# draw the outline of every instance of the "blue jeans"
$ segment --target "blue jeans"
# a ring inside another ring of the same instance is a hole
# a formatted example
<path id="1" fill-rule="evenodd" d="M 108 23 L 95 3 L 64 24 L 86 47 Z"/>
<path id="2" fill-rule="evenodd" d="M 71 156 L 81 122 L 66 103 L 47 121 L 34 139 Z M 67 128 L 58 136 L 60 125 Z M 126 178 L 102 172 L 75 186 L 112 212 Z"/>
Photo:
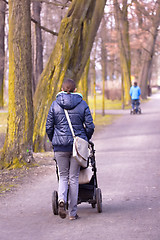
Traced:
<path id="1" fill-rule="evenodd" d="M 77 162 L 72 156 L 72 152 L 55 152 L 55 158 L 57 162 L 59 174 L 59 179 L 58 196 L 58 200 L 64 200 L 65 203 L 67 203 L 67 199 L 68 189 L 69 186 L 69 191 L 68 200 L 69 208 L 68 208 L 70 217 L 71 216 L 75 216 L 77 212 L 78 190 L 79 192 L 79 177 L 80 167 Z"/>
<path id="2" fill-rule="evenodd" d="M 138 108 L 140 104 L 139 99 L 132 99 L 132 109 L 136 108 L 136 112 L 138 112 Z"/>

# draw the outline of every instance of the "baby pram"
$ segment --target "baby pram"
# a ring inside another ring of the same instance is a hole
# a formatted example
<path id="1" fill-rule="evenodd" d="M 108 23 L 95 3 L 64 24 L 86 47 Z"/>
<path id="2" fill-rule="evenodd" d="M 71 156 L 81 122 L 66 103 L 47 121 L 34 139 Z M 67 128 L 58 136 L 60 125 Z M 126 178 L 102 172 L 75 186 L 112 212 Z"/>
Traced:
<path id="1" fill-rule="evenodd" d="M 139 99 L 135 99 L 137 100 L 132 100 L 132 109 L 130 110 L 130 114 L 141 114 L 140 101 Z"/>
<path id="2" fill-rule="evenodd" d="M 89 183 L 83 184 L 79 184 L 79 185 L 78 204 L 80 204 L 83 202 L 89 202 L 87 203 L 91 204 L 92 208 L 95 208 L 97 204 L 97 209 L 98 213 L 101 213 L 102 211 L 102 195 L 101 190 L 102 189 L 98 188 L 96 172 L 97 174 L 97 171 L 95 157 L 95 151 L 93 142 L 90 141 L 89 143 L 90 149 L 89 159 L 88 160 L 90 166 L 91 164 L 93 174 Z M 58 192 L 55 190 L 52 195 L 52 208 L 54 215 L 58 215 Z M 57 162 L 56 165 L 56 169 L 57 177 L 59 180 Z M 56 161 L 55 158 L 54 160 Z M 67 204 L 68 206 L 68 203 Z"/>

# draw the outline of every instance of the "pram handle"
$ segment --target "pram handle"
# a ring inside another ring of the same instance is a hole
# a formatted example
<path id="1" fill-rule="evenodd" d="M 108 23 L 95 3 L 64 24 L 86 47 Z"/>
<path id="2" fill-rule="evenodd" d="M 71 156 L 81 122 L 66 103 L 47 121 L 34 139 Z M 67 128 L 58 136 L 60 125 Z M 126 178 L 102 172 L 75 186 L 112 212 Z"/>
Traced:
<path id="1" fill-rule="evenodd" d="M 94 143 L 90 140 L 89 141 L 89 145 L 90 143 L 91 147 L 94 147 Z"/>

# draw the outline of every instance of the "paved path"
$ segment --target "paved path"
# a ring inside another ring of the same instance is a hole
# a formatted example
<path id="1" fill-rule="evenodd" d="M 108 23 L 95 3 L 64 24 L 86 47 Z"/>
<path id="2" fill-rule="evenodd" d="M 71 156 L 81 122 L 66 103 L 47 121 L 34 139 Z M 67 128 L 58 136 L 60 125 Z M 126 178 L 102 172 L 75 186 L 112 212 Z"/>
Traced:
<path id="1" fill-rule="evenodd" d="M 78 206 L 78 213 L 81 218 L 76 221 L 63 220 L 52 214 L 51 203 L 51 195 L 53 190 L 57 188 L 57 183 L 54 166 L 53 173 L 29 182 L 21 188 L 15 193 L 1 200 L 0 205 L 0 240 L 62 240 L 84 240 L 88 239 L 97 240 L 160 240 L 160 229 L 159 225 L 160 221 L 160 94 L 151 96 L 151 100 L 141 105 L 142 109 L 142 115 L 131 115 L 125 111 L 125 114 L 115 120 L 113 124 L 108 127 L 105 127 L 95 135 L 93 139 L 96 147 L 96 159 L 98 171 L 98 183 L 103 195 L 103 212 L 99 213 L 88 204 L 84 203 Z"/>

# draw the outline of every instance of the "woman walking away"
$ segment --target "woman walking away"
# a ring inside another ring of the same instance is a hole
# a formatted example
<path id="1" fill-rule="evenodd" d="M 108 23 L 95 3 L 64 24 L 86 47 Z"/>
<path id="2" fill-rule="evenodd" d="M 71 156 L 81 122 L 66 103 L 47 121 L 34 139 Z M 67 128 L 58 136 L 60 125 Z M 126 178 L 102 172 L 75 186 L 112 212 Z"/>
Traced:
<path id="1" fill-rule="evenodd" d="M 77 162 L 72 155 L 73 141 L 73 137 L 65 115 L 64 108 L 68 111 L 71 121 L 75 135 L 80 137 L 88 141 L 90 140 L 94 131 L 94 127 L 93 120 L 91 115 L 90 110 L 86 102 L 82 99 L 82 95 L 75 92 L 75 83 L 72 79 L 68 79 L 63 82 L 62 87 L 62 91 L 58 93 L 56 99 L 52 104 L 49 111 L 46 124 L 46 131 L 49 138 L 52 143 L 56 160 L 58 165 L 59 175 L 58 200 L 58 208 L 59 214 L 61 218 L 66 218 L 66 208 L 68 188 L 68 182 L 69 184 L 69 193 L 68 197 L 69 211 L 69 219 L 73 220 L 78 218 L 77 211 L 78 192 L 79 186 L 79 177 L 80 167 Z"/>

